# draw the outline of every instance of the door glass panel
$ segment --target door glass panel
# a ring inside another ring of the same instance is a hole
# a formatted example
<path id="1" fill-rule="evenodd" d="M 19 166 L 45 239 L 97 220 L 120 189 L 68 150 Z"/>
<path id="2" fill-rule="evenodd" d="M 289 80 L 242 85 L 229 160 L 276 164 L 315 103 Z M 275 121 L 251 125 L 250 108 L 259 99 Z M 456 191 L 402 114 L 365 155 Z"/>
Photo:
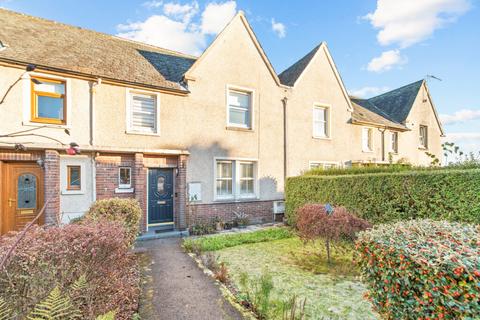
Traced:
<path id="1" fill-rule="evenodd" d="M 162 195 L 165 193 L 165 177 L 161 177 L 163 176 L 159 177 L 158 176 L 157 183 L 157 192 Z"/>
<path id="2" fill-rule="evenodd" d="M 17 203 L 18 209 L 32 209 L 36 208 L 36 204 L 37 184 L 36 176 L 29 174 L 24 174 L 19 176 L 18 180 L 17 191 L 18 189 L 17 196 Z"/>

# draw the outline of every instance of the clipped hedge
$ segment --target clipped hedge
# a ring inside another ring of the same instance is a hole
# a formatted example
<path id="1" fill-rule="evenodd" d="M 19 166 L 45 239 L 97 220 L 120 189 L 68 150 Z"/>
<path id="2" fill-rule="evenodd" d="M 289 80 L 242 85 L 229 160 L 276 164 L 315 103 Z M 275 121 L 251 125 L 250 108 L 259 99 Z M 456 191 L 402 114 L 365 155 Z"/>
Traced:
<path id="1" fill-rule="evenodd" d="M 478 319 L 480 315 L 480 231 L 475 226 L 443 221 L 421 220 L 412 220 L 388 225 L 379 225 L 368 231 L 360 233 L 357 242 L 358 261 L 364 279 L 369 287 L 369 297 L 379 313 L 386 319 Z"/>
<path id="2" fill-rule="evenodd" d="M 294 225 L 296 220 L 296 210 L 307 203 L 330 203 L 336 206 L 343 206 L 360 217 L 374 224 L 417 218 L 441 219 L 480 224 L 480 169 L 467 169 L 459 170 L 449 169 L 447 170 L 430 170 L 390 172 L 350 175 L 327 176 L 317 175 L 306 175 L 288 178 L 286 188 L 286 215 L 288 223 Z"/>

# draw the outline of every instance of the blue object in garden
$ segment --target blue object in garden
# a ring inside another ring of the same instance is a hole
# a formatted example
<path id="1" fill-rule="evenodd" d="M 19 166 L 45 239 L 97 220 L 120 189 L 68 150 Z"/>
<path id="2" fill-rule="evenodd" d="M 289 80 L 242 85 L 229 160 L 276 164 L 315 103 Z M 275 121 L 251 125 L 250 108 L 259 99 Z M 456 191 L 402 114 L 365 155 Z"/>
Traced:
<path id="1" fill-rule="evenodd" d="M 331 215 L 334 211 L 334 209 L 332 205 L 328 203 L 326 204 L 325 205 L 325 209 L 327 213 L 327 215 Z"/>

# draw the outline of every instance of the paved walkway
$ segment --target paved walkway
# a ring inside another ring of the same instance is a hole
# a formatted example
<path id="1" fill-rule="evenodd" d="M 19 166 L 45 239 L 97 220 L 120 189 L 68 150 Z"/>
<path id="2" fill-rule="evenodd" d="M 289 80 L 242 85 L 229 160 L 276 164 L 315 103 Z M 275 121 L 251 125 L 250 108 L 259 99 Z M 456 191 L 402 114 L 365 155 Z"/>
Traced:
<path id="1" fill-rule="evenodd" d="M 149 320 L 184 320 L 194 319 L 199 320 L 242 319 L 240 313 L 227 301 L 223 297 L 218 286 L 214 281 L 200 270 L 194 261 L 181 249 L 181 239 L 158 239 L 138 243 L 137 250 L 144 251 L 151 259 L 151 264 L 146 269 L 146 281 L 140 303 L 140 315 L 142 319 Z"/>

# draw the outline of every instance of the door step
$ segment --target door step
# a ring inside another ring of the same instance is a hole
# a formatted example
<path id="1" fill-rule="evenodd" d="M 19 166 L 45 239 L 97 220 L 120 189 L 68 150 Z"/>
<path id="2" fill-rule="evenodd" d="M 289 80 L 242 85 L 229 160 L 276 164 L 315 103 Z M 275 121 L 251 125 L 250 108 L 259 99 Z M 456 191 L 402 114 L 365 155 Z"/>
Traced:
<path id="1" fill-rule="evenodd" d="M 188 230 L 183 231 L 173 230 L 167 230 L 156 232 L 158 230 L 150 230 L 146 233 L 142 234 L 141 235 L 137 237 L 137 241 L 143 241 L 157 239 L 174 238 L 178 238 L 186 237 L 190 236 Z"/>

